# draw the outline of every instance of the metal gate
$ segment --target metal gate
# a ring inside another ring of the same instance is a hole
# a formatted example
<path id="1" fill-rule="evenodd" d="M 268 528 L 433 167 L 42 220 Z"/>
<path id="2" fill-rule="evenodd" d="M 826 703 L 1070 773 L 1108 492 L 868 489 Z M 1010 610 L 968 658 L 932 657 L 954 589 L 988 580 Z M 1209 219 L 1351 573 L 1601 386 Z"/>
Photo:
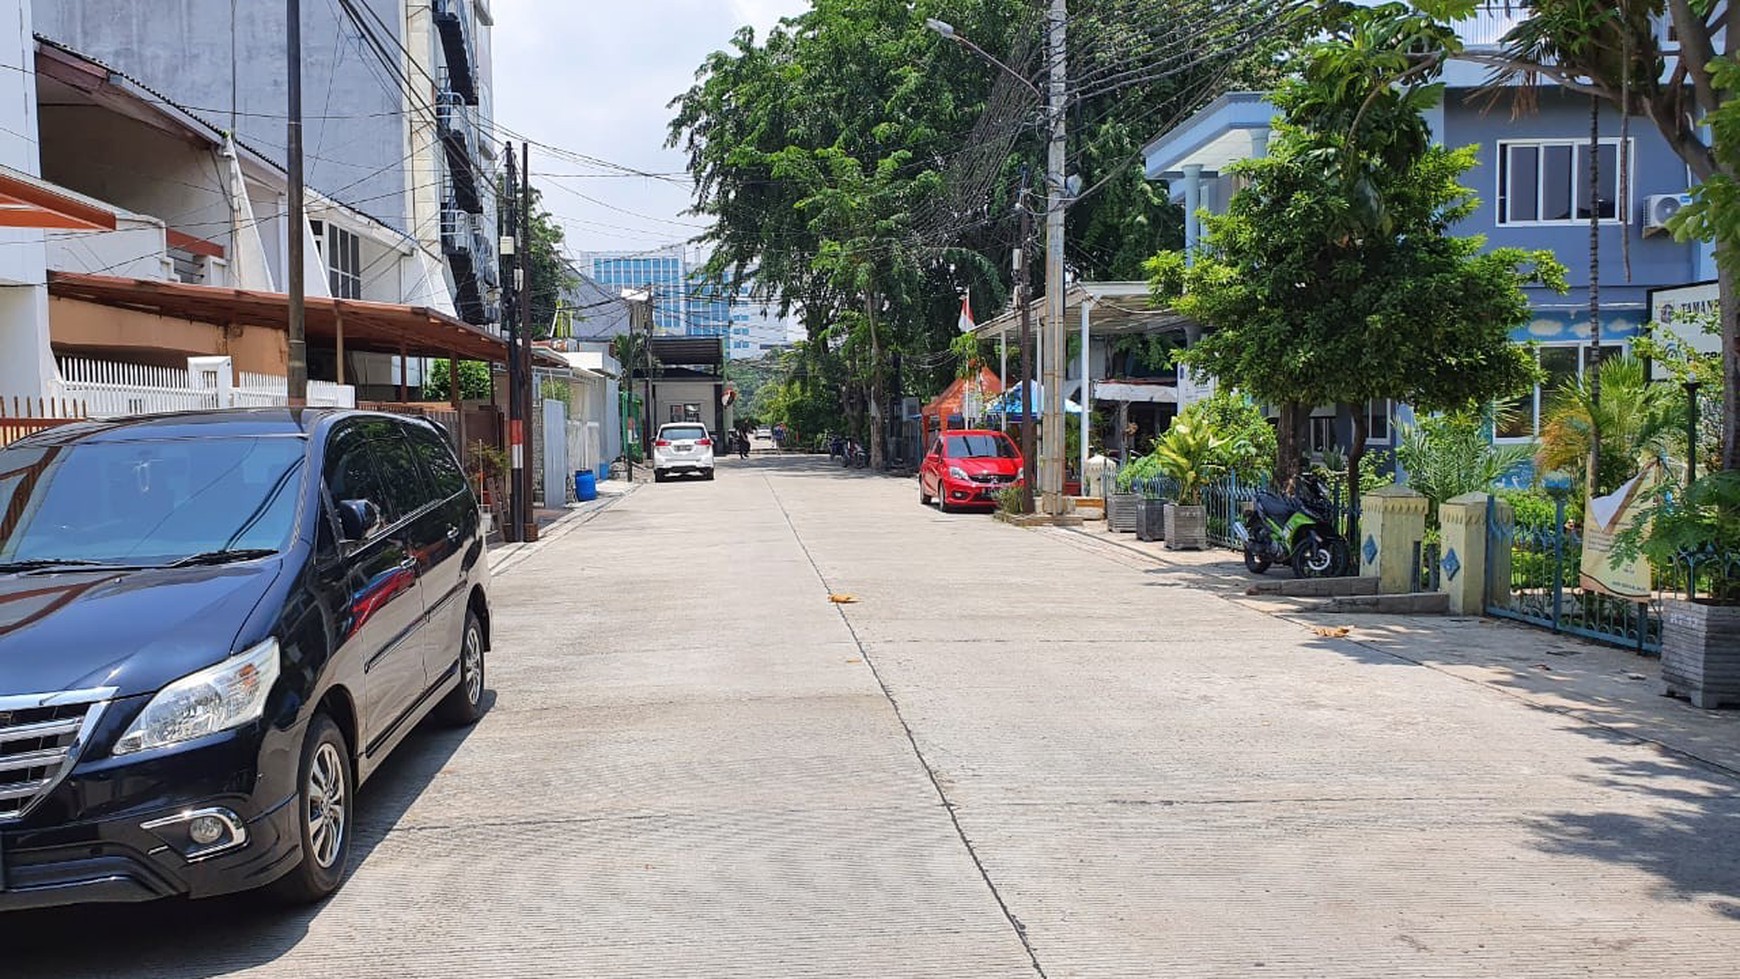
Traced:
<path id="1" fill-rule="evenodd" d="M 1488 498 L 1487 515 L 1486 610 L 1488 614 L 1642 652 L 1660 651 L 1661 609 L 1659 598 L 1638 602 L 1582 588 L 1580 581 L 1582 546 L 1581 535 L 1566 526 L 1564 501 L 1559 499 L 1553 527 L 1519 527 L 1513 517 L 1503 518 L 1494 498 Z"/>

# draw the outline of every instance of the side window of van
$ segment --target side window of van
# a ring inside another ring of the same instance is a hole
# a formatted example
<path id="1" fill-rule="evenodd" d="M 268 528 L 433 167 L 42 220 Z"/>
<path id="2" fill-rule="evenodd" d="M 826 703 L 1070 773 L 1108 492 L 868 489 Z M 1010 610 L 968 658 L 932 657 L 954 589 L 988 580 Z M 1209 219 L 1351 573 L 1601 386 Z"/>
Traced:
<path id="1" fill-rule="evenodd" d="M 352 424 L 335 431 L 327 443 L 324 479 L 331 498 L 336 503 L 349 500 L 369 500 L 385 513 L 388 503 L 371 454 L 368 450 L 366 432 L 359 426 Z"/>
<path id="2" fill-rule="evenodd" d="M 396 522 L 423 507 L 431 499 L 410 445 L 401 426 L 391 423 L 379 424 L 369 443 L 382 479 L 387 497 L 386 511 L 388 520 Z"/>
<path id="3" fill-rule="evenodd" d="M 407 425 L 405 431 L 419 460 L 428 476 L 432 481 L 436 498 L 445 501 L 465 491 L 468 483 L 464 472 L 447 443 L 439 434 L 423 426 Z"/>

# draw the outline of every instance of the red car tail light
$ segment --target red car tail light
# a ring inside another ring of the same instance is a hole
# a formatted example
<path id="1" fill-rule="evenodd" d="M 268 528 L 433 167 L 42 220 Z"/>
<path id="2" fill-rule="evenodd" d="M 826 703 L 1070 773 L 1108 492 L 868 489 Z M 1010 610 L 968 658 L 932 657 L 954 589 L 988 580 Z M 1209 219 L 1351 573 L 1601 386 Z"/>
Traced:
<path id="1" fill-rule="evenodd" d="M 663 439 L 659 439 L 655 441 L 655 447 L 668 447 L 672 444 L 669 440 Z"/>
<path id="2" fill-rule="evenodd" d="M 697 440 L 695 444 L 699 446 L 711 446 L 713 441 L 709 438 L 704 438 Z"/>

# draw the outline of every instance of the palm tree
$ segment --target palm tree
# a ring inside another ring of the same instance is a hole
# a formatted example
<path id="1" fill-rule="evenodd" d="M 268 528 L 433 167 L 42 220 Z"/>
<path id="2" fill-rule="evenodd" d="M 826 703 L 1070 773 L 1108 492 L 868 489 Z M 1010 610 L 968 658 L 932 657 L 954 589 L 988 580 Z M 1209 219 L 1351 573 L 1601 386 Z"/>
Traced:
<path id="1" fill-rule="evenodd" d="M 1598 445 L 1600 455 L 1594 492 L 1598 495 L 1610 492 L 1637 474 L 1644 458 L 1665 458 L 1678 446 L 1676 441 L 1684 427 L 1684 400 L 1672 385 L 1650 383 L 1644 361 L 1629 355 L 1609 359 L 1576 381 L 1568 382 L 1551 396 L 1535 461 L 1540 471 L 1578 472 Z"/>

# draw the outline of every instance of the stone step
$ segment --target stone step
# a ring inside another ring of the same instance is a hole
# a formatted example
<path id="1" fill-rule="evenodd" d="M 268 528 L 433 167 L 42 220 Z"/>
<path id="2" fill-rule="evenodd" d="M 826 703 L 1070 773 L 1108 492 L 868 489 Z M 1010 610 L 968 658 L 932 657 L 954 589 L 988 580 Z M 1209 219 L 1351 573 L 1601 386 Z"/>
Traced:
<path id="1" fill-rule="evenodd" d="M 1444 592 L 1417 592 L 1400 594 L 1379 594 L 1332 597 L 1323 607 L 1323 611 L 1353 613 L 1411 615 L 1440 615 L 1449 613 L 1449 594 Z"/>
<path id="2" fill-rule="evenodd" d="M 1336 577 L 1328 578 L 1281 579 L 1259 581 L 1247 589 L 1247 595 L 1269 595 L 1287 597 L 1369 596 L 1378 594 L 1379 582 L 1378 577 Z"/>

